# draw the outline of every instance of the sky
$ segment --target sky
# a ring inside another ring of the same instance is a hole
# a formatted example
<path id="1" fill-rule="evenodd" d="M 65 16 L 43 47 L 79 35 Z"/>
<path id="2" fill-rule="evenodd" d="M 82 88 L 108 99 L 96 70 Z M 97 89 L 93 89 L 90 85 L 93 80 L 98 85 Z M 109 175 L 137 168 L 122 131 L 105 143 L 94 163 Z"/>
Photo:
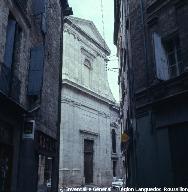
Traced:
<path id="1" fill-rule="evenodd" d="M 118 76 L 118 70 L 116 69 L 111 69 L 114 68 L 118 68 L 118 61 L 116 55 L 116 48 L 113 43 L 113 37 L 114 17 L 114 7 L 113 0 L 102 0 L 102 7 L 101 4 L 101 0 L 69 0 L 69 6 L 72 7 L 73 11 L 73 16 L 93 21 L 100 33 L 102 35 L 111 51 L 111 56 L 109 57 L 110 61 L 108 63 L 108 69 L 109 67 L 108 74 L 108 79 L 110 87 L 115 98 L 118 103 L 119 101 L 119 97 Z M 104 31 L 103 28 L 103 20 L 104 22 Z M 101 11 L 101 6 L 102 8 L 103 11 Z M 102 14 L 103 12 L 103 16 L 102 18 Z"/>

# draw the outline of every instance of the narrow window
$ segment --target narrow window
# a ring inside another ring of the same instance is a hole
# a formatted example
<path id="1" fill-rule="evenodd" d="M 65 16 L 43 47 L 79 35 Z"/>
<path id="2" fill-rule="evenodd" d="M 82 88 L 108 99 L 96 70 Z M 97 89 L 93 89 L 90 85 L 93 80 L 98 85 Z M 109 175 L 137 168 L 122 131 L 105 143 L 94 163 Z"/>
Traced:
<path id="1" fill-rule="evenodd" d="M 169 78 L 168 67 L 168 63 L 167 59 L 166 52 L 162 43 L 162 40 L 160 36 L 156 33 L 154 33 L 153 36 L 154 47 L 155 55 L 156 72 L 156 75 L 158 79 L 163 80 L 168 80 Z"/>
<path id="2" fill-rule="evenodd" d="M 114 129 L 112 129 L 112 152 L 115 153 L 116 153 L 116 134 Z"/>
<path id="3" fill-rule="evenodd" d="M 15 37 L 16 27 L 16 23 L 15 19 L 14 19 L 10 16 L 9 15 L 7 28 L 6 35 L 6 42 L 5 47 L 4 62 L 5 66 L 10 69 L 12 65 L 14 51 Z"/>
<path id="4" fill-rule="evenodd" d="M 2 91 L 6 94 L 12 94 L 11 91 L 13 88 L 14 92 L 19 90 L 19 80 L 13 75 L 16 66 L 13 64 L 19 62 L 20 49 L 21 41 L 21 29 L 14 18 L 11 14 L 9 14 L 7 26 L 6 35 L 6 39 L 4 57 L 4 62 L 1 69 L 0 80 L 0 87 Z M 18 96 L 16 92 L 15 96 Z"/>
<path id="5" fill-rule="evenodd" d="M 43 45 L 39 45 L 41 46 L 33 47 L 31 50 L 31 58 L 29 71 L 28 84 L 28 95 L 33 96 L 38 96 L 40 93 L 42 86 L 43 73 L 44 55 L 44 47 Z"/>
<path id="6" fill-rule="evenodd" d="M 113 177 L 116 177 L 116 168 L 117 162 L 115 161 L 113 161 Z"/>
<path id="7" fill-rule="evenodd" d="M 90 87 L 90 78 L 91 64 L 89 60 L 87 59 L 85 59 L 84 64 L 84 71 L 83 75 L 84 85 L 88 87 Z"/>
<path id="8" fill-rule="evenodd" d="M 49 157 L 39 154 L 38 159 L 39 157 L 38 166 L 38 191 L 42 191 L 40 190 L 44 188 L 45 185 L 48 189 L 48 191 L 51 191 L 52 183 L 52 166 L 53 158 L 51 157 Z"/>
<path id="9" fill-rule="evenodd" d="M 47 14 L 48 0 L 32 0 L 32 5 L 33 15 L 34 15 L 36 19 L 38 24 L 39 24 L 41 30 L 45 35 L 47 31 Z"/>

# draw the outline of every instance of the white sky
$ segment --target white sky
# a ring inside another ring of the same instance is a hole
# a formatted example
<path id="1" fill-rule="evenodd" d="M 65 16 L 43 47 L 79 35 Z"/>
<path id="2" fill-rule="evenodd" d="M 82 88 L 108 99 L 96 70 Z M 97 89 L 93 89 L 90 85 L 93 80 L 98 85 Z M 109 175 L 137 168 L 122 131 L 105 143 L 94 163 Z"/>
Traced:
<path id="1" fill-rule="evenodd" d="M 69 0 L 69 6 L 72 7 L 73 11 L 73 16 L 93 21 L 96 26 L 103 37 L 102 11 L 101 13 L 101 0 Z M 111 51 L 110 61 L 108 63 L 108 68 L 117 68 L 118 66 L 118 61 L 116 56 L 116 48 L 113 44 L 113 36 L 114 16 L 114 7 L 113 0 L 102 0 L 103 6 L 104 26 L 104 38 L 107 44 Z M 109 84 L 116 101 L 119 101 L 119 97 L 118 76 L 118 70 L 116 69 L 112 71 L 108 71 L 108 78 Z"/>

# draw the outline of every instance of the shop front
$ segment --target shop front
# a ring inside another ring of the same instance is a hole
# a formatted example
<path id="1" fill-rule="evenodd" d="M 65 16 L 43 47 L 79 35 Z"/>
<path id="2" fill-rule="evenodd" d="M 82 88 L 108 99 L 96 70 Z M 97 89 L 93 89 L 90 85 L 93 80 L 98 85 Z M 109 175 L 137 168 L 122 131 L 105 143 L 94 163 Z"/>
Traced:
<path id="1" fill-rule="evenodd" d="M 56 155 L 55 151 L 56 151 L 55 145 L 56 147 L 56 140 L 53 139 L 47 135 L 39 131 L 37 131 L 36 134 L 36 143 L 38 154 L 38 179 L 37 192 L 49 192 L 53 191 L 53 186 L 52 186 L 54 182 L 53 182 L 55 178 L 53 177 L 54 173 L 55 166 L 54 166 Z"/>

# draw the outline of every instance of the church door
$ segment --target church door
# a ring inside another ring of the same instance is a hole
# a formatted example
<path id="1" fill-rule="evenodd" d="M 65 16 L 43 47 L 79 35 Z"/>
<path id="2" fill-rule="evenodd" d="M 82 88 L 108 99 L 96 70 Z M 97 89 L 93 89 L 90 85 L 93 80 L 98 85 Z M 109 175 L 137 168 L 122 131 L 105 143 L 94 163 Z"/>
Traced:
<path id="1" fill-rule="evenodd" d="M 91 140 L 84 140 L 84 170 L 85 182 L 86 184 L 90 184 L 93 183 L 93 141 Z"/>

